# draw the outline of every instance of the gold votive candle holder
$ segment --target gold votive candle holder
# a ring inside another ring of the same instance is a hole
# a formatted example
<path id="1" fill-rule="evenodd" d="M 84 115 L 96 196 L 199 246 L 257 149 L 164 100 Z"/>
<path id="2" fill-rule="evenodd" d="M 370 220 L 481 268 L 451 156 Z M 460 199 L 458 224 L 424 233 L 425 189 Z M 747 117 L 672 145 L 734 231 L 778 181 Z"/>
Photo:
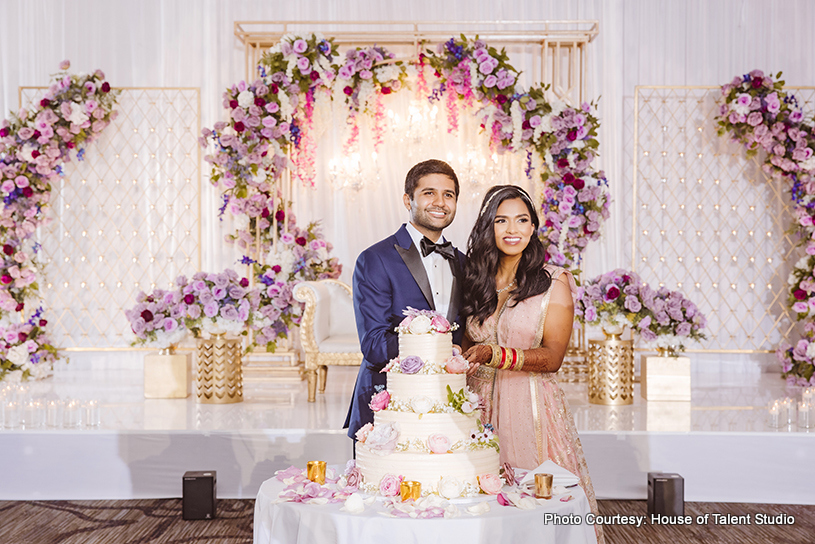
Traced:
<path id="1" fill-rule="evenodd" d="M 325 484 L 326 470 L 326 461 L 309 461 L 307 464 L 307 477 L 310 481 L 315 482 L 321 485 Z"/>
<path id="2" fill-rule="evenodd" d="M 535 474 L 535 494 L 537 498 L 541 498 L 548 499 L 552 497 L 553 475 L 546 473 Z"/>
<path id="3" fill-rule="evenodd" d="M 402 481 L 400 485 L 400 499 L 403 501 L 410 500 L 408 499 L 416 500 L 421 497 L 421 483 L 417 481 Z"/>

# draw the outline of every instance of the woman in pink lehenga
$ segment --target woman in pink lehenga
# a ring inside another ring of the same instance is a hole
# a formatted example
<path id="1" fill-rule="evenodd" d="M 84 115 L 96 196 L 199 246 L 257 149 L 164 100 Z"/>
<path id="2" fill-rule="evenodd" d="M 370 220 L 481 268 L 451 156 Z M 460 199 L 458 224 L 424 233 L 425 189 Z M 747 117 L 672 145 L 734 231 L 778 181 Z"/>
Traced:
<path id="1" fill-rule="evenodd" d="M 469 239 L 465 270 L 463 315 L 467 316 L 464 355 L 471 363 L 469 385 L 484 398 L 483 420 L 492 424 L 499 437 L 501 462 L 525 469 L 534 469 L 548 459 L 578 476 L 594 513 L 598 512 L 594 492 L 582 448 L 568 404 L 555 376 L 568 346 L 573 323 L 573 298 L 577 290 L 572 275 L 564 269 L 544 264 L 545 249 L 536 235 L 540 223 L 535 208 L 527 193 L 518 186 L 494 186 L 485 196 L 480 213 Z M 603 542 L 601 527 L 596 525 L 598 541 Z"/>

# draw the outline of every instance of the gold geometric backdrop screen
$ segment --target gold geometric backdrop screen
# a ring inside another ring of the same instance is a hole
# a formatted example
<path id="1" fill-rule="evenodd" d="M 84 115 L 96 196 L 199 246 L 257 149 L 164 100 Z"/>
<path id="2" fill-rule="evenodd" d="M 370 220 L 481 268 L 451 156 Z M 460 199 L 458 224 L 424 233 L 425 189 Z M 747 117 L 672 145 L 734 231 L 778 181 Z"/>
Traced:
<path id="1" fill-rule="evenodd" d="M 123 88 L 118 101 L 118 117 L 86 151 L 82 161 L 73 161 L 65 166 L 65 175 L 54 185 L 49 213 L 53 220 L 38 232 L 44 276 L 41 287 L 52 340 L 58 347 L 72 349 L 126 348 L 133 337 L 123 310 L 134 305 L 136 293 L 170 286 L 179 274 L 191 274 L 200 269 L 201 232 L 200 207 L 200 159 L 197 142 L 200 125 L 200 94 L 198 88 Z M 43 89 L 23 88 L 20 101 L 25 105 L 42 94 Z"/>
<path id="2" fill-rule="evenodd" d="M 772 179 L 759 168 L 762 155 L 748 160 L 742 146 L 716 134 L 718 87 L 637 87 L 634 104 L 634 176 L 632 236 L 632 267 L 650 284 L 681 291 L 699 306 L 708 319 L 707 340 L 688 347 L 715 352 L 761 352 L 775 349 L 781 341 L 790 336 L 795 324 L 786 306 L 789 273 L 803 252 L 787 232 L 793 221 L 788 181 Z M 799 99 L 809 117 L 815 90 L 810 88 L 787 88 Z"/>

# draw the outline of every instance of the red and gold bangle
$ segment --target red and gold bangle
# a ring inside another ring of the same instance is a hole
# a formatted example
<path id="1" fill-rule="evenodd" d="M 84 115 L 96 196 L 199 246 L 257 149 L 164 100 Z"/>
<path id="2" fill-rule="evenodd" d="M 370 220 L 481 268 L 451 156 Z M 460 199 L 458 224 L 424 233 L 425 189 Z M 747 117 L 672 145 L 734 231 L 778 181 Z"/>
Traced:
<path id="1" fill-rule="evenodd" d="M 494 344 L 490 344 L 492 352 L 492 356 L 489 362 L 485 363 L 490 367 L 497 368 L 499 364 L 501 357 L 501 349 L 498 345 Z"/>
<path id="2" fill-rule="evenodd" d="M 515 369 L 517 371 L 521 371 L 523 367 L 524 363 L 524 351 L 522 350 L 518 350 L 519 354 L 518 355 L 518 362 Z"/>

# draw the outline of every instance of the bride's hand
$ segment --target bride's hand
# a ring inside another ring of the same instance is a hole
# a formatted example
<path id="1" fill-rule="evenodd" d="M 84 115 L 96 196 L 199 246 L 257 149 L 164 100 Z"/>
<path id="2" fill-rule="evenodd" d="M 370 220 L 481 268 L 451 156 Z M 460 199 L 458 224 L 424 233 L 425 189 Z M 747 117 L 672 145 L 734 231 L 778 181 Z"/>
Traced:
<path id="1" fill-rule="evenodd" d="M 480 365 L 489 362 L 492 357 L 492 348 L 487 345 L 474 345 L 463 354 L 463 356 L 470 364 L 467 374 L 468 376 L 472 376 Z"/>

